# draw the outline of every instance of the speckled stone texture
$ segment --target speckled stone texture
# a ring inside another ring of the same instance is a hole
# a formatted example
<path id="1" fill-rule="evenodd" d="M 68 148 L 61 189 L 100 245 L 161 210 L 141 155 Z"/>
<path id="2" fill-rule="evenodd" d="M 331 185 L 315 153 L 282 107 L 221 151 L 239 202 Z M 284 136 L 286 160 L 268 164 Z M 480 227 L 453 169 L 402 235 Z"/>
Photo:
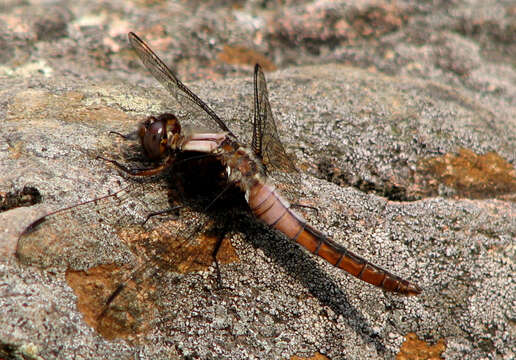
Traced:
<path id="1" fill-rule="evenodd" d="M 515 358 L 515 345 L 516 123 L 516 7 L 512 1 L 425 2 L 397 1 L 232 2 L 113 1 L 106 3 L 83 1 L 6 1 L 0 4 L 0 201 L 8 205 L 0 214 L 0 358 L 31 359 L 121 359 L 217 358 L 250 359 L 306 358 L 355 359 L 444 357 L 448 359 Z M 311 224 L 354 252 L 424 288 L 422 295 L 408 298 L 387 294 L 336 269 L 252 219 L 239 192 L 232 191 L 207 212 L 202 209 L 223 182 L 216 164 L 201 161 L 189 163 L 166 176 L 138 182 L 95 158 L 98 154 L 130 163 L 139 147 L 110 134 L 111 129 L 128 134 L 148 115 L 181 110 L 141 65 L 128 46 L 127 31 L 137 32 L 222 119 L 245 143 L 249 143 L 253 62 L 262 62 L 268 80 L 270 100 L 282 140 L 300 170 L 299 202 L 319 209 L 302 212 Z M 116 208 L 112 198 L 78 208 L 75 225 L 18 243 L 21 231 L 43 213 L 111 193 L 129 184 L 129 198 Z M 185 207 L 140 226 L 144 215 L 178 201 Z M 221 288 L 210 256 L 216 239 L 224 240 L 220 260 Z M 123 282 L 127 284 L 104 312 L 103 307 L 110 294 Z M 25 206 L 39 197 L 22 192 L 25 185 L 40 191 L 41 203 Z M 185 248 L 184 241 L 200 225 L 206 230 Z M 5 200 L 8 194 L 19 196 L 18 208 Z M 109 220 L 102 226 L 93 225 L 102 216 Z"/>

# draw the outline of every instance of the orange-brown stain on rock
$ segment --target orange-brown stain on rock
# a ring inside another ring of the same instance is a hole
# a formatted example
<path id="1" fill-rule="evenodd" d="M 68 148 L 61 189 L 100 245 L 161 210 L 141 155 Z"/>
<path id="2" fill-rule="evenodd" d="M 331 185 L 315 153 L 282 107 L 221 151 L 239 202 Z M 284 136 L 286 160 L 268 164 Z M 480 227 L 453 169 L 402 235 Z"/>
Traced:
<path id="1" fill-rule="evenodd" d="M 228 64 L 253 65 L 257 63 L 261 65 L 264 70 L 268 71 L 272 71 L 276 70 L 276 66 L 267 58 L 262 54 L 250 49 L 243 46 L 229 46 L 225 45 L 223 49 L 218 55 L 219 60 Z"/>
<path id="2" fill-rule="evenodd" d="M 66 274 L 66 280 L 77 296 L 77 308 L 83 314 L 85 322 L 107 339 L 123 338 L 136 341 L 139 335 L 145 333 L 149 330 L 159 308 L 155 295 L 158 284 L 152 275 L 157 267 L 165 271 L 170 271 L 182 273 L 204 270 L 213 264 L 213 252 L 219 237 L 208 235 L 201 235 L 191 239 L 178 238 L 166 235 L 158 231 L 145 231 L 140 227 L 128 228 L 119 231 L 120 238 L 127 243 L 130 249 L 140 261 L 140 266 L 135 269 L 129 269 L 112 265 L 101 265 L 85 271 L 78 271 L 68 270 Z M 239 261 L 236 253 L 228 239 L 223 239 L 217 255 L 219 263 L 229 263 Z"/>
<path id="3" fill-rule="evenodd" d="M 7 143 L 7 148 L 9 152 L 9 156 L 13 159 L 19 159 L 22 154 L 23 154 L 24 150 L 24 143 L 20 141 L 20 142 L 11 143 Z"/>
<path id="4" fill-rule="evenodd" d="M 107 339 L 124 338 L 129 338 L 147 331 L 151 322 L 153 305 L 146 295 L 153 289 L 145 288 L 146 284 L 136 284 L 136 281 L 126 281 L 123 290 L 106 309 L 108 299 L 122 282 L 123 277 L 127 270 L 111 264 L 97 266 L 85 271 L 66 270 L 66 280 L 77 296 L 77 307 L 84 317 L 84 321 Z"/>
<path id="5" fill-rule="evenodd" d="M 516 172 L 510 163 L 494 152 L 489 152 L 483 155 L 479 155 L 468 149 L 461 148 L 457 154 L 448 153 L 442 156 L 423 159 L 418 166 L 419 170 L 429 176 L 428 185 L 436 189 L 439 183 L 443 184 L 456 190 L 458 195 L 462 197 L 475 198 L 488 198 L 516 192 Z"/>
<path id="6" fill-rule="evenodd" d="M 329 358 L 319 353 L 315 353 L 313 356 L 309 357 L 300 357 L 295 355 L 290 358 L 292 360 L 329 360 Z"/>
<path id="7" fill-rule="evenodd" d="M 415 333 L 408 333 L 405 341 L 402 345 L 399 352 L 396 357 L 397 360 L 409 360 L 442 359 L 441 355 L 446 349 L 446 343 L 444 339 L 440 339 L 436 344 L 430 345 L 426 342 L 419 339 Z"/>

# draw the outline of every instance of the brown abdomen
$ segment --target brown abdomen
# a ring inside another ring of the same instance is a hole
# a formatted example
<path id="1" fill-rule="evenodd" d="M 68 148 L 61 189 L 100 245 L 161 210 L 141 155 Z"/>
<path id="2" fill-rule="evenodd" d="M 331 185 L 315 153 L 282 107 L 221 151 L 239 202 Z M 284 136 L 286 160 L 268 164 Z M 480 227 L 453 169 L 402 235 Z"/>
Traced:
<path id="1" fill-rule="evenodd" d="M 258 182 L 250 188 L 248 202 L 254 215 L 275 229 L 281 232 L 304 247 L 310 252 L 323 258 L 333 265 L 368 283 L 381 287 L 385 290 L 406 295 L 417 295 L 422 291 L 419 287 L 377 266 L 358 256 L 332 241 L 322 233 L 309 226 L 303 219 L 290 209 L 288 203 L 269 185 Z"/>

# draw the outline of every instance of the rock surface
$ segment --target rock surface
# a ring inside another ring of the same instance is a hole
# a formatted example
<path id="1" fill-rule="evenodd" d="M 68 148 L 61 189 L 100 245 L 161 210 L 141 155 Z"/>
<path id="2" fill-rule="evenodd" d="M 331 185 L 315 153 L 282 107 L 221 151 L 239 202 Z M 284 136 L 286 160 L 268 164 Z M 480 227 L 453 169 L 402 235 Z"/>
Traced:
<path id="1" fill-rule="evenodd" d="M 309 2 L 286 5 L 235 2 L 230 9 L 215 2 L 193 6 L 163 2 L 110 2 L 109 8 L 86 1 L 45 4 L 11 1 L 0 7 L 0 119 L 0 195 L 19 194 L 19 206 L 43 196 L 40 204 L 14 208 L 11 195 L 8 209 L 0 214 L 0 358 L 281 358 L 321 356 L 360 359 L 396 357 L 513 358 L 516 352 L 514 327 L 516 295 L 515 265 L 516 209 L 516 85 L 515 62 L 516 7 L 510 2 L 425 3 L 399 2 Z M 207 101 L 245 143 L 249 141 L 252 63 L 260 60 L 266 70 L 271 103 L 283 142 L 301 170 L 300 202 L 319 208 L 305 215 L 313 225 L 371 261 L 422 286 L 421 296 L 406 298 L 388 294 L 359 281 L 306 252 L 255 221 L 246 210 L 242 195 L 233 191 L 207 212 L 202 210 L 220 187 L 216 163 L 188 162 L 174 173 L 144 182 L 126 177 L 95 156 L 101 155 L 129 163 L 139 148 L 107 132 L 129 133 L 148 115 L 174 110 L 174 101 L 141 66 L 127 46 L 126 32 L 138 32 L 201 98 Z M 129 184 L 127 201 L 117 208 L 114 197 L 83 205 L 58 233 L 35 234 L 30 241 L 18 242 L 19 233 L 42 214 L 117 191 Z M 184 205 L 177 213 L 155 219 L 141 227 L 144 215 L 177 203 Z M 222 289 L 210 256 L 217 238 L 223 245 L 219 254 Z M 201 224 L 206 231 L 185 247 L 183 241 Z M 106 309 L 105 302 L 121 282 L 127 285 Z"/>

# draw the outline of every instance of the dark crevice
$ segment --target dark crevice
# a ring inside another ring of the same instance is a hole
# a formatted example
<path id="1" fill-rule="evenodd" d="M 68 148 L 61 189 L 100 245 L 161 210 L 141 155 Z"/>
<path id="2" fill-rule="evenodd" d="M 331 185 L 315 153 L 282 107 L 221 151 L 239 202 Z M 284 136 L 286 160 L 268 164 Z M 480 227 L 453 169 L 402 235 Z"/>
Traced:
<path id="1" fill-rule="evenodd" d="M 0 212 L 6 211 L 17 207 L 26 206 L 30 206 L 41 202 L 41 195 L 38 189 L 34 187 L 29 186 L 25 186 L 24 188 L 5 193 L 0 192 Z"/>
<path id="2" fill-rule="evenodd" d="M 407 189 L 391 182 L 385 181 L 382 183 L 375 183 L 364 179 L 352 174 L 337 169 L 327 161 L 324 160 L 319 162 L 318 167 L 318 177 L 341 186 L 350 186 L 356 188 L 365 193 L 373 193 L 386 198 L 392 201 L 413 201 L 421 199 L 414 194 L 409 194 Z"/>
<path id="3" fill-rule="evenodd" d="M 447 153 L 441 156 L 421 158 L 416 165 L 417 170 L 410 171 L 403 177 L 400 173 L 407 173 L 407 170 L 394 170 L 395 175 L 391 177 L 381 175 L 374 171 L 374 168 L 368 170 L 367 174 L 372 180 L 367 180 L 357 172 L 353 172 L 353 168 L 346 168 L 346 165 L 336 166 L 331 159 L 323 159 L 318 162 L 317 177 L 341 186 L 350 186 L 358 189 L 363 192 L 376 194 L 392 201 L 416 201 L 424 198 L 438 196 L 448 198 L 488 199 L 492 198 L 515 201 L 516 191 L 516 178 L 513 165 L 495 152 L 490 152 L 483 154 L 478 154 L 468 149 L 461 148 L 455 153 Z M 396 169 L 403 165 L 398 165 Z"/>

